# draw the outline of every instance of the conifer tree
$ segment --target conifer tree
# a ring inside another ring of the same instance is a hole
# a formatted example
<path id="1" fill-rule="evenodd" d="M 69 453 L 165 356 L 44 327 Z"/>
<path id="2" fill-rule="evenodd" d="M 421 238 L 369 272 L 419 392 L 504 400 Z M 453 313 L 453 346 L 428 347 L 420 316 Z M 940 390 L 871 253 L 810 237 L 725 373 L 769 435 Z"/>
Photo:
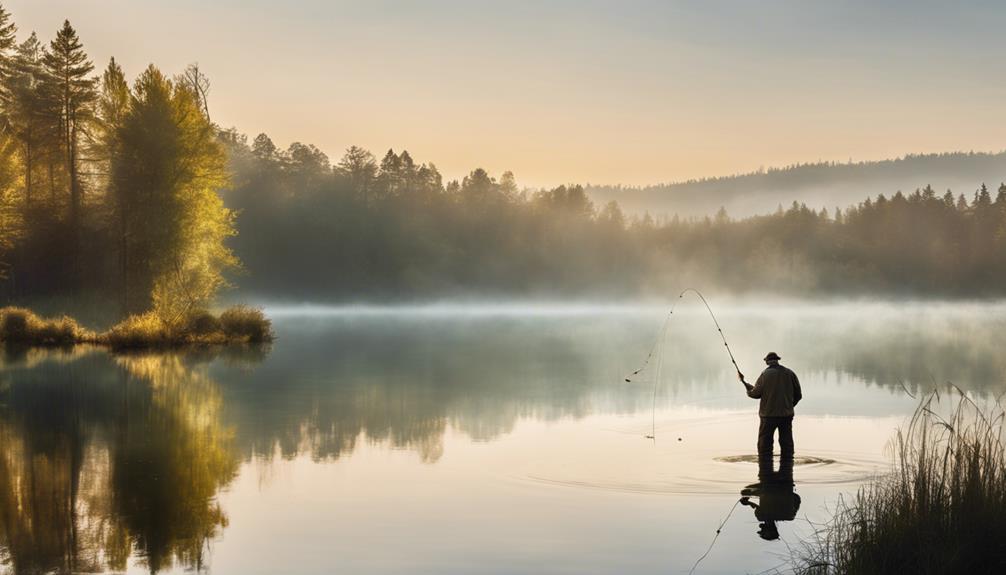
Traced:
<path id="1" fill-rule="evenodd" d="M 10 68 L 10 64 L 16 44 L 16 38 L 17 28 L 9 12 L 0 4 L 0 86 L 4 86 L 4 81 Z"/>
<path id="2" fill-rule="evenodd" d="M 32 33 L 29 38 L 19 45 L 4 76 L 3 89 L 3 105 L 7 125 L 12 135 L 19 143 L 23 177 L 23 192 L 24 207 L 26 211 L 31 209 L 34 197 L 33 193 L 38 183 L 35 176 L 41 165 L 41 160 L 46 154 L 46 146 L 53 144 L 54 131 L 48 130 L 45 121 L 47 102 L 39 92 L 45 80 L 42 62 L 43 48 L 36 35 Z"/>
<path id="3" fill-rule="evenodd" d="M 131 95 L 129 86 L 121 67 L 113 56 L 101 77 L 100 86 L 96 108 L 98 129 L 93 148 L 95 159 L 106 165 L 106 174 L 112 171 L 109 165 L 117 156 L 117 144 L 118 132 L 127 113 Z"/>
<path id="4" fill-rule="evenodd" d="M 52 117 L 59 130 L 62 156 L 69 181 L 69 216 L 71 227 L 79 233 L 83 193 L 79 166 L 80 154 L 80 144 L 85 126 L 93 119 L 93 106 L 97 96 L 95 79 L 90 76 L 94 68 L 69 20 L 65 22 L 42 59 L 47 71 L 44 92 L 53 104 Z"/>

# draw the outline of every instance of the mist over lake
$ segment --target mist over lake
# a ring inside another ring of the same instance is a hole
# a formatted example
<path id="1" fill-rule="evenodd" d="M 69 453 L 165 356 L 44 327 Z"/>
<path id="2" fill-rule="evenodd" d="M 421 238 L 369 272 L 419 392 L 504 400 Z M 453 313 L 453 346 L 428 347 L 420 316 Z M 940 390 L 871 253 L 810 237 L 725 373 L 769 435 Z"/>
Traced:
<path id="1" fill-rule="evenodd" d="M 757 423 L 710 320 L 697 301 L 685 301 L 669 323 L 656 395 L 651 374 L 626 384 L 659 332 L 667 306 L 527 304 L 469 304 L 404 307 L 269 307 L 278 337 L 270 349 L 111 355 L 100 349 L 5 351 L 0 376 L 0 416 L 4 558 L 13 571 L 56 568 L 70 553 L 78 564 L 101 570 L 180 572 L 201 567 L 216 573 L 351 572 L 649 573 L 686 571 L 700 557 L 743 488 L 758 481 L 753 436 Z M 791 302 L 765 306 L 745 301 L 715 309 L 742 369 L 754 371 L 765 349 L 782 350 L 786 363 L 799 372 L 807 398 L 796 426 L 798 458 L 794 473 L 800 518 L 780 524 L 782 540 L 794 546 L 827 516 L 828 505 L 890 465 L 889 436 L 916 407 L 912 395 L 954 383 L 980 399 L 997 394 L 1005 367 L 995 340 L 1006 324 L 1006 306 L 996 303 Z M 784 543 L 764 544 L 751 511 L 740 507 L 701 566 L 706 573 L 756 572 L 776 566 L 786 552 Z"/>
<path id="2" fill-rule="evenodd" d="M 401 0 L 369 2 L 195 0 L 0 0 L 0 575 L 150 574 L 557 575 L 737 574 L 848 575 L 980 575 L 1006 572 L 1006 157 L 1001 43 L 1006 4 L 974 3 L 637 0 L 633 2 Z"/>

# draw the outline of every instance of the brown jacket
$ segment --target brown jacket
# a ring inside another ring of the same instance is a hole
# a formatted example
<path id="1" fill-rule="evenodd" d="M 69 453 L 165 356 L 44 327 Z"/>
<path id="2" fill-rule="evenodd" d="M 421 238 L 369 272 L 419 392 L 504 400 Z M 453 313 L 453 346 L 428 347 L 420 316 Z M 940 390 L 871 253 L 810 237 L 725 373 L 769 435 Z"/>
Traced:
<path id="1" fill-rule="evenodd" d="M 750 398 L 760 399 L 759 417 L 794 417 L 794 408 L 802 398 L 802 392 L 799 380 L 793 371 L 781 365 L 776 364 L 769 366 L 762 372 L 754 386 L 747 393 Z"/>

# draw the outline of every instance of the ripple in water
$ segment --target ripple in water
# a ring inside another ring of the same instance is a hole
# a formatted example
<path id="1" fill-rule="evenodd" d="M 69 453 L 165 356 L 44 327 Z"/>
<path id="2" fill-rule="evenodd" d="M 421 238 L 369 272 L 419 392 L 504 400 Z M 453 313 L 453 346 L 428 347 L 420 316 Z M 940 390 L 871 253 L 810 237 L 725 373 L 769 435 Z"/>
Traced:
<path id="1" fill-rule="evenodd" d="M 753 454 L 714 457 L 704 463 L 696 462 L 683 468 L 684 473 L 642 478 L 627 472 L 629 476 L 620 478 L 608 477 L 583 478 L 547 476 L 536 474 L 525 476 L 522 480 L 553 486 L 603 490 L 642 494 L 667 494 L 715 495 L 735 493 L 744 485 L 757 480 L 758 455 Z M 812 455 L 794 456 L 795 480 L 797 485 L 854 485 L 868 481 L 889 468 L 889 463 L 879 458 L 864 457 L 860 454 L 832 457 Z"/>
<path id="2" fill-rule="evenodd" d="M 795 466 L 808 465 L 829 465 L 838 463 L 838 461 L 833 459 L 813 456 L 794 456 L 793 463 Z M 737 455 L 731 456 L 715 457 L 714 461 L 726 463 L 752 463 L 757 464 L 759 461 L 759 456 L 755 454 L 749 454 L 747 455 Z"/>

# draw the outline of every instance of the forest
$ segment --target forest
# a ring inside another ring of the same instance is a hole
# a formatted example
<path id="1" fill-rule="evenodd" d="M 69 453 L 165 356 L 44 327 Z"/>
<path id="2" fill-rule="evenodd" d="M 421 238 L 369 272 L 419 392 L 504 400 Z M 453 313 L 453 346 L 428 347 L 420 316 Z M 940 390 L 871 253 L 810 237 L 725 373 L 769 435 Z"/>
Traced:
<path id="1" fill-rule="evenodd" d="M 496 177 L 478 168 L 459 180 L 446 181 L 433 162 L 418 163 L 407 151 L 388 151 L 380 158 L 354 145 L 334 164 L 315 146 L 296 142 L 281 150 L 265 133 L 250 139 L 235 128 L 222 128 L 210 119 L 210 81 L 197 64 L 171 76 L 152 65 L 130 80 L 113 58 L 99 71 L 69 21 L 45 44 L 33 32 L 20 42 L 12 16 L 0 7 L 0 302 L 107 321 L 151 311 L 165 325 L 180 324 L 209 308 L 226 288 L 239 287 L 225 296 L 275 301 L 389 301 L 487 297 L 600 298 L 661 297 L 688 284 L 734 292 L 765 292 L 785 295 L 890 294 L 967 297 L 1001 297 L 1006 276 L 1006 185 L 991 189 L 979 181 L 967 194 L 925 188 L 872 197 L 849 207 L 816 210 L 797 202 L 768 214 L 734 219 L 723 209 L 709 217 L 626 215 L 615 200 L 596 206 L 583 186 L 574 184 L 547 189 L 522 188 L 510 171 Z"/>
<path id="2" fill-rule="evenodd" d="M 460 181 L 445 182 L 433 163 L 418 164 L 407 151 L 386 153 L 380 161 L 364 150 L 352 147 L 334 167 L 315 147 L 295 143 L 282 152 L 263 134 L 250 142 L 234 131 L 225 133 L 236 186 L 226 194 L 228 206 L 240 214 L 239 231 L 232 244 L 250 272 L 243 280 L 243 290 L 266 298 L 357 300 L 462 296 L 614 297 L 667 295 L 686 285 L 715 286 L 724 291 L 778 293 L 784 295 L 897 295 L 980 297 L 1001 295 L 1006 261 L 1006 184 L 992 192 L 984 183 L 967 195 L 925 187 L 908 194 L 879 195 L 847 208 L 813 210 L 797 202 L 764 215 L 734 220 L 722 209 L 710 218 L 627 216 L 614 201 L 596 207 L 581 185 L 568 185 L 546 190 L 521 189 L 509 171 L 497 179 L 478 168 Z"/>
<path id="3" fill-rule="evenodd" d="M 207 308 L 218 290 L 227 284 L 224 274 L 239 263 L 224 241 L 235 233 L 233 212 L 226 208 L 218 192 L 228 186 L 227 154 L 210 119 L 205 95 L 209 84 L 196 65 L 171 78 L 152 64 L 130 83 L 114 58 L 98 73 L 72 25 L 67 20 L 47 45 L 33 33 L 18 44 L 16 27 L 9 13 L 0 8 L 0 193 L 0 259 L 5 301 L 79 308 L 84 300 L 115 317 L 152 311 L 166 324 L 182 322 L 192 313 Z"/>

